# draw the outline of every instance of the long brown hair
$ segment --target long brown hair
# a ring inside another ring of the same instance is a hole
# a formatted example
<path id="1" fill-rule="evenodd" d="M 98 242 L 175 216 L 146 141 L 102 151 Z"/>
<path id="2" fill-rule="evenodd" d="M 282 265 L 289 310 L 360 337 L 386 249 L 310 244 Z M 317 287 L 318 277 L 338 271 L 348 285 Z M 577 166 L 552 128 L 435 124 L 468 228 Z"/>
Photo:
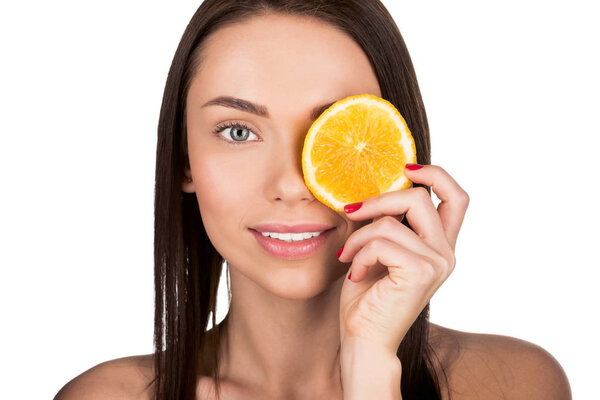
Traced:
<path id="1" fill-rule="evenodd" d="M 154 379 L 148 386 L 153 385 L 156 400 L 195 399 L 196 384 L 200 375 L 214 378 L 218 394 L 219 384 L 219 327 L 216 323 L 217 290 L 224 260 L 211 243 L 204 228 L 195 195 L 182 192 L 181 185 L 185 167 L 189 167 L 185 118 L 187 93 L 190 83 L 200 64 L 203 40 L 220 27 L 252 17 L 269 13 L 280 13 L 316 18 L 328 23 L 349 35 L 362 47 L 374 69 L 383 97 L 394 105 L 405 118 L 414 138 L 419 164 L 430 164 L 430 137 L 426 114 L 411 59 L 403 39 L 393 19 L 380 0 L 205 0 L 196 11 L 184 32 L 173 59 L 167 78 L 159 119 L 155 179 L 155 234 L 154 238 L 155 278 Z M 432 357 L 437 357 L 429 342 L 429 303 L 408 331 L 397 352 L 402 365 L 401 388 L 403 399 L 441 399 L 440 387 Z M 207 327 L 211 313 L 214 335 L 207 335 Z M 411 228 L 405 218 L 402 223 Z"/>

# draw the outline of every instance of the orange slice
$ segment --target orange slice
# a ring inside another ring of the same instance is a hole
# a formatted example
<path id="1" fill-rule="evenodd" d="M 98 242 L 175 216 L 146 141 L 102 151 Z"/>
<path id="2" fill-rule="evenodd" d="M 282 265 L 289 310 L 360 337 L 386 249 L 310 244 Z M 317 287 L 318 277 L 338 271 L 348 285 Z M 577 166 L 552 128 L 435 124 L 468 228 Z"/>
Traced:
<path id="1" fill-rule="evenodd" d="M 414 140 L 404 118 L 392 104 L 386 100 L 370 94 L 363 94 L 348 97 L 336 102 L 320 115 L 312 125 L 305 138 L 302 154 L 302 166 L 305 183 L 315 197 L 330 208 L 343 213 L 343 205 L 356 202 L 382 193 L 409 188 L 412 184 L 404 172 L 406 163 L 417 163 Z"/>

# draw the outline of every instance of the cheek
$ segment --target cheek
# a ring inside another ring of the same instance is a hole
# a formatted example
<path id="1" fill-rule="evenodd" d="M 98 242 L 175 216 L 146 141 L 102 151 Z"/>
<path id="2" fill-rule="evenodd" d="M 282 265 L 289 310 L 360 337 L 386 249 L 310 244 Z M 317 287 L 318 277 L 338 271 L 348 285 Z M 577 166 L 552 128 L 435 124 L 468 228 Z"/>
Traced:
<path id="1" fill-rule="evenodd" d="M 253 173 L 246 162 L 241 162 L 239 166 L 232 162 L 216 157 L 212 154 L 210 159 L 206 158 L 203 162 L 199 157 L 192 167 L 194 172 L 194 181 L 198 205 L 204 227 L 211 242 L 218 252 L 228 260 L 234 260 L 238 258 L 237 254 L 244 247 L 239 245 L 246 236 L 245 232 L 248 222 L 249 211 L 252 207 L 251 203 L 256 197 L 256 182 L 252 181 Z"/>
<path id="2" fill-rule="evenodd" d="M 206 161 L 200 160 L 194 166 L 194 180 L 200 211 L 206 210 L 210 214 L 221 214 L 220 210 L 231 212 L 235 212 L 236 204 L 239 208 L 240 202 L 244 199 L 243 193 L 248 190 L 247 183 L 247 178 L 248 172 L 246 167 L 220 162 L 214 157 L 209 160 L 205 158 Z"/>
<path id="3" fill-rule="evenodd" d="M 207 233 L 214 232 L 226 232 L 233 234 L 239 229 L 239 225 L 244 222 L 244 217 L 257 190 L 252 169 L 248 167 L 248 162 L 241 157 L 236 159 L 230 155 L 220 155 L 212 153 L 209 157 L 198 157 L 192 161 L 193 165 L 195 190 L 199 208 Z"/>

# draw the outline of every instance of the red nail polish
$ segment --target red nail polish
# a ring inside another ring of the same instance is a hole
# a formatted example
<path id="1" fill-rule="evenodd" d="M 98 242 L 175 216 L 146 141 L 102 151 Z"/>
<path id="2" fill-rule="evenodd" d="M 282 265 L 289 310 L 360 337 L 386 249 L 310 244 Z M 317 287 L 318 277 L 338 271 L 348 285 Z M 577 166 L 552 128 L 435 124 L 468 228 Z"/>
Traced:
<path id="1" fill-rule="evenodd" d="M 350 272 L 349 276 L 348 274 L 348 279 L 350 280 L 352 272 Z"/>
<path id="2" fill-rule="evenodd" d="M 337 252 L 337 258 L 339 258 L 342 252 L 343 252 L 344 244 Z"/>
<path id="3" fill-rule="evenodd" d="M 423 166 L 419 164 L 406 164 L 405 167 L 406 169 L 411 170 L 417 170 L 422 168 Z"/>
<path id="4" fill-rule="evenodd" d="M 349 204 L 344 206 L 344 211 L 347 213 L 352 213 L 356 211 L 361 207 L 363 203 L 361 202 L 357 202 L 359 203 L 355 203 Z"/>

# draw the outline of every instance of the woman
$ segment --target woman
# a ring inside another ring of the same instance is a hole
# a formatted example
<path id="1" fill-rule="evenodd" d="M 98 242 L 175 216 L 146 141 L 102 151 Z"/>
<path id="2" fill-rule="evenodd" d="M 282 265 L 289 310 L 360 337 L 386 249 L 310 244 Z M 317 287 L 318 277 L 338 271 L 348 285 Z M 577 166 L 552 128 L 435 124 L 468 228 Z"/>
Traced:
<path id="1" fill-rule="evenodd" d="M 470 197 L 442 167 L 430 165 L 430 147 L 427 120 L 411 59 L 395 23 L 379 1 L 266 1 L 208 0 L 201 5 L 183 34 L 168 76 L 158 128 L 155 213 L 155 353 L 109 361 L 94 367 L 67 384 L 55 398 L 260 399 L 322 398 L 335 399 L 456 399 L 495 398 L 570 399 L 570 388 L 564 372 L 554 358 L 538 346 L 514 338 L 461 332 L 428 323 L 429 300 L 455 267 L 455 245 Z M 369 198 L 340 215 L 316 200 L 304 184 L 300 161 L 304 135 L 317 116 L 336 100 L 367 92 L 391 101 L 406 119 L 415 140 L 420 165 L 406 171 L 415 187 Z M 302 232 L 327 231 L 326 242 L 308 257 L 277 257 L 265 251 L 254 238 L 257 232 L 289 232 L 293 229 Z M 218 326 L 215 319 L 217 287 L 225 259 L 231 279 L 231 302 L 227 317 Z M 436 210 L 430 198 L 431 188 L 442 201 Z M 206 331 L 211 313 L 213 329 Z"/>

